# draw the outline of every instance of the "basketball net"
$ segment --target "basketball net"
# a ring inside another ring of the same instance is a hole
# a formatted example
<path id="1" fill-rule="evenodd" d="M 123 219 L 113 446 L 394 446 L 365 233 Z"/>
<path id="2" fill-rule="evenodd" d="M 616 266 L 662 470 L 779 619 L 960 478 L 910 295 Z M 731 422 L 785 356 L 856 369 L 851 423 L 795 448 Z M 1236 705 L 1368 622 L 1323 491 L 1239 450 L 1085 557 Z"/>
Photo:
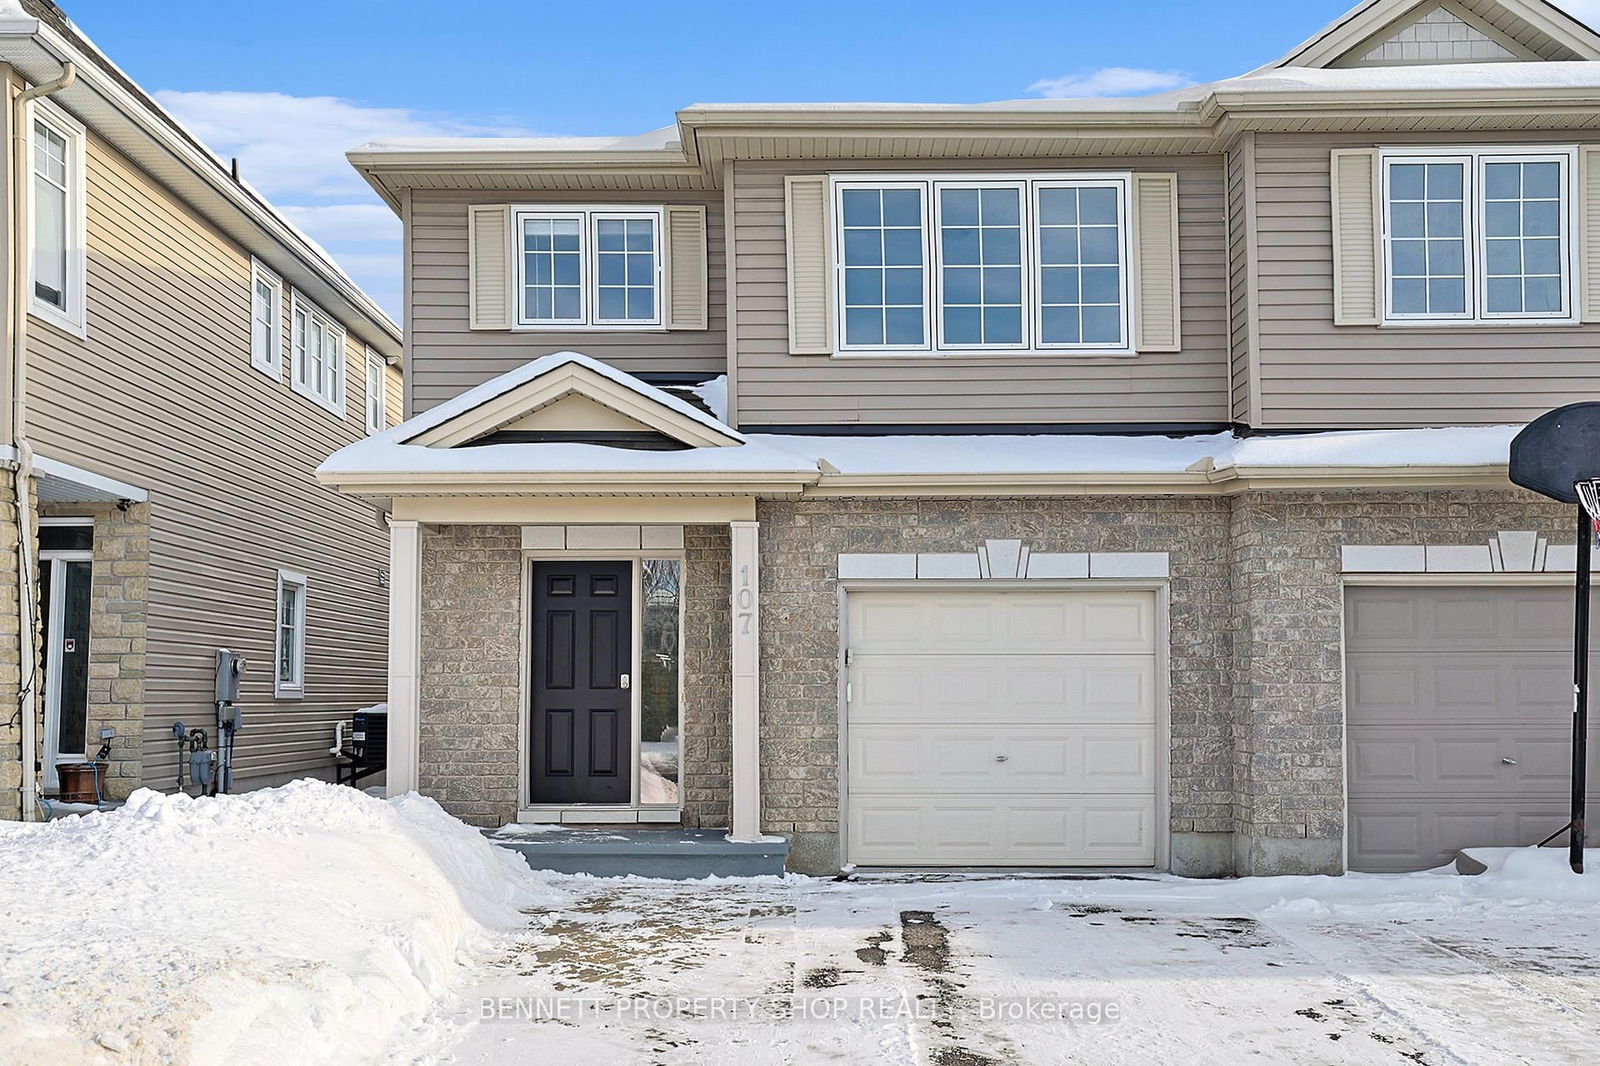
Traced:
<path id="1" fill-rule="evenodd" d="M 1600 534 L 1600 479 L 1576 483 L 1575 489 L 1581 504 L 1590 518 L 1596 532 Z"/>

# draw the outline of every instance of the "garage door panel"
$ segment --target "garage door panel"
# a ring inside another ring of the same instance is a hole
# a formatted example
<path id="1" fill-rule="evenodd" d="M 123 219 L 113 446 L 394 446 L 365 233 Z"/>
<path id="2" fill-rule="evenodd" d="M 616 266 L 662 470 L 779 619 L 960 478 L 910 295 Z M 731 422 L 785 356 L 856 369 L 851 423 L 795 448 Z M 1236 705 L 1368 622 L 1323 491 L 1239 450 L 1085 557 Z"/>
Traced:
<path id="1" fill-rule="evenodd" d="M 1146 592 L 1113 591 L 1107 592 L 937 592 L 922 590 L 909 592 L 858 594 L 850 597 L 848 619 L 850 647 L 853 654 L 902 653 L 934 655 L 966 654 L 1153 653 L 1156 639 L 1154 597 Z"/>
<path id="2" fill-rule="evenodd" d="M 1349 651 L 1435 651 L 1445 648 L 1461 651 L 1516 649 L 1533 651 L 1559 649 L 1570 642 L 1572 630 L 1571 592 L 1557 588 L 1500 586 L 1418 588 L 1410 587 L 1354 589 L 1346 604 L 1346 646 Z"/>
<path id="3" fill-rule="evenodd" d="M 945 656 L 864 655 L 853 652 L 848 676 L 851 686 L 851 721 L 950 724 L 974 721 L 1048 722 L 1056 721 L 1154 723 L 1156 714 L 1156 674 L 1154 660 L 1146 656 L 949 655 Z"/>
<path id="4" fill-rule="evenodd" d="M 1157 744 L 1156 596 L 1149 591 L 926 590 L 852 593 L 848 602 L 849 693 L 846 728 L 846 859 L 853 863 L 901 865 L 1150 865 L 1155 858 Z"/>
<path id="5" fill-rule="evenodd" d="M 1351 704 L 1368 713 L 1417 721 L 1427 718 L 1456 722 L 1473 717 L 1504 718 L 1509 710 L 1532 721 L 1542 715 L 1550 722 L 1571 716 L 1571 660 L 1557 653 L 1434 652 L 1399 653 L 1353 653 L 1348 656 L 1347 691 Z"/>
<path id="6" fill-rule="evenodd" d="M 1157 756 L 1154 735 L 1147 727 L 1129 726 L 999 728 L 978 726 L 931 727 L 910 734 L 897 724 L 851 724 L 847 757 L 851 798 L 918 788 L 937 781 L 939 791 L 954 795 L 969 792 L 1021 794 L 1146 793 L 1154 790 Z"/>
<path id="7" fill-rule="evenodd" d="M 1349 589 L 1346 600 L 1347 759 L 1350 867 L 1359 870 L 1405 870 L 1448 863 L 1463 846 L 1528 846 L 1567 821 L 1571 716 L 1571 592 L 1561 587 L 1487 585 L 1478 587 L 1374 587 Z M 1599 736 L 1591 745 L 1591 760 L 1600 758 Z"/>
<path id="8" fill-rule="evenodd" d="M 893 798 L 867 797 L 851 803 L 848 829 L 853 863 L 895 865 L 1148 865 L 1154 862 L 1155 812 L 1154 797 L 1100 797 L 1087 795 L 1032 798 L 981 795 L 957 799 L 936 795 L 906 795 Z"/>

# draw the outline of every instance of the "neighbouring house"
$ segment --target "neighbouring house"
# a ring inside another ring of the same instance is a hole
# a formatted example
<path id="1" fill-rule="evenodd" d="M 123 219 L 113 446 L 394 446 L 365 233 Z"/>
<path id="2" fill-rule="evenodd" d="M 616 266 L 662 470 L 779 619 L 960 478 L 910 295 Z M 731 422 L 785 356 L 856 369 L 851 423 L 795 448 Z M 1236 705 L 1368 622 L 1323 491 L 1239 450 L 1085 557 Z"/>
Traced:
<path id="1" fill-rule="evenodd" d="M 979 104 L 692 105 L 668 128 L 636 137 L 376 143 L 350 153 L 354 164 L 404 221 L 407 253 L 405 423 L 339 451 L 320 469 L 323 482 L 384 507 L 391 517 L 390 789 L 419 788 L 471 822 L 667 823 L 787 837 L 791 868 L 827 872 L 846 865 L 1149 866 L 1202 875 L 1414 869 L 1443 863 L 1463 844 L 1532 844 L 1567 821 L 1570 589 L 1579 543 L 1574 513 L 1509 485 L 1506 447 L 1518 424 L 1600 387 L 1600 35 L 1541 0 L 1373 0 L 1254 73 L 1152 97 Z"/>
<path id="2" fill-rule="evenodd" d="M 110 801 L 142 785 L 172 789 L 180 767 L 173 722 L 206 730 L 217 749 L 216 659 L 223 647 L 246 659 L 234 767 L 235 789 L 333 772 L 334 722 L 385 695 L 387 536 L 371 505 L 320 486 L 313 470 L 331 451 L 399 420 L 400 330 L 328 257 L 140 89 L 48 2 L 0 4 L 0 132 L 9 148 L 0 219 L 8 259 L 0 415 L 0 700 L 10 709 L 0 723 L 0 817 L 37 817 L 58 789 L 57 764 L 82 762 L 110 742 L 99 790 Z"/>

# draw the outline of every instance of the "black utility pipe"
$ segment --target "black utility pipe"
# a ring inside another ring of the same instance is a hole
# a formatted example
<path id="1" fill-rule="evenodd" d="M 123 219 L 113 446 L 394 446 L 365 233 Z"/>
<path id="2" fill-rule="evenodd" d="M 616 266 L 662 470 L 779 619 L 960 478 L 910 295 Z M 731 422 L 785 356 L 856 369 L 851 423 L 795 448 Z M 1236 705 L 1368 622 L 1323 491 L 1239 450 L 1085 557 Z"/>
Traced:
<path id="1" fill-rule="evenodd" d="M 1590 546 L 1595 537 L 1595 521 L 1580 502 L 1578 511 L 1575 607 L 1574 688 L 1571 810 L 1569 860 L 1573 872 L 1583 874 L 1584 860 L 1586 803 L 1586 765 L 1588 722 L 1588 685 L 1591 569 Z"/>

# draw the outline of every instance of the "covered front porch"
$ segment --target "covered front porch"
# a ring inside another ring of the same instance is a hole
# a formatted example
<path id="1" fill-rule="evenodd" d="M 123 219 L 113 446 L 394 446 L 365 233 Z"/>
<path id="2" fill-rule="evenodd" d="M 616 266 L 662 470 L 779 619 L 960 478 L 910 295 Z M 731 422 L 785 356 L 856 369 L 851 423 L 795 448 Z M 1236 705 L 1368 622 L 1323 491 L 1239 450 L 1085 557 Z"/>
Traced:
<path id="1" fill-rule="evenodd" d="M 756 498 L 793 496 L 818 475 L 816 462 L 746 440 L 703 409 L 585 357 L 569 353 L 536 361 L 337 455 L 320 471 L 324 481 L 373 500 L 386 511 L 391 538 L 390 588 L 388 790 L 429 794 L 458 817 L 481 826 L 637 827 L 639 841 L 612 850 L 639 856 L 664 842 L 660 829 L 717 830 L 718 838 L 782 856 L 762 835 L 759 724 L 760 561 Z M 588 837 L 591 855 L 626 841 L 619 833 Z M 533 854 L 556 855 L 554 844 L 524 848 Z M 704 833 L 676 845 L 693 851 Z"/>

